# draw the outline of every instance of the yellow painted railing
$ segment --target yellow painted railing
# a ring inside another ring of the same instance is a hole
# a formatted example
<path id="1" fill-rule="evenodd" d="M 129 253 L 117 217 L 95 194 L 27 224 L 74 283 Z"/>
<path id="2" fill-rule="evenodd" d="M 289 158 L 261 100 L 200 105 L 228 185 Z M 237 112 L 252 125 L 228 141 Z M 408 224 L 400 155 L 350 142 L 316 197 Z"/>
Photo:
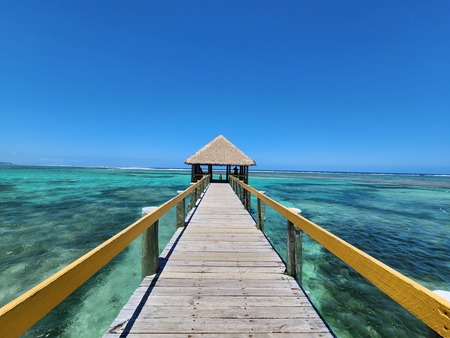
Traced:
<path id="1" fill-rule="evenodd" d="M 231 183 L 239 186 L 270 207 L 322 245 L 337 257 L 354 269 L 369 281 L 419 319 L 431 329 L 443 337 L 450 337 L 450 302 L 420 284 L 405 276 L 369 255 L 293 211 L 287 208 L 248 185 L 231 176 Z M 248 196 L 244 196 L 243 201 L 248 200 Z"/>
<path id="2" fill-rule="evenodd" d="M 54 308 L 90 278 L 125 248 L 145 230 L 157 221 L 165 214 L 188 196 L 204 185 L 209 179 L 209 175 L 201 180 L 134 223 L 47 279 L 4 306 L 0 310 L 0 337 L 18 337 Z"/>

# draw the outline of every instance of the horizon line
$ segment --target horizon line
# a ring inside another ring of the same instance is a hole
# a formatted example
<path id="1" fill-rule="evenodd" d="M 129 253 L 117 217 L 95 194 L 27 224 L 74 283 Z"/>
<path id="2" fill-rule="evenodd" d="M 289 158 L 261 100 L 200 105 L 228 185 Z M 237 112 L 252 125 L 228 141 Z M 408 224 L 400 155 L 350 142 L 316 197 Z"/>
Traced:
<path id="1" fill-rule="evenodd" d="M 121 166 L 99 165 L 88 165 L 48 164 L 17 164 L 9 162 L 0 162 L 0 167 L 26 167 L 49 168 L 68 168 L 105 169 L 128 170 L 175 170 L 190 171 L 190 167 L 162 167 L 154 166 L 150 167 L 132 166 Z M 399 172 L 377 171 L 351 171 L 329 170 L 308 170 L 286 169 L 253 169 L 249 168 L 249 171 L 254 172 L 268 172 L 301 173 L 324 173 L 347 174 L 361 174 L 384 175 L 412 175 L 423 176 L 427 175 L 432 176 L 450 176 L 450 173 L 431 173 L 409 172 Z M 216 167 L 224 167 L 226 166 L 213 165 Z"/>

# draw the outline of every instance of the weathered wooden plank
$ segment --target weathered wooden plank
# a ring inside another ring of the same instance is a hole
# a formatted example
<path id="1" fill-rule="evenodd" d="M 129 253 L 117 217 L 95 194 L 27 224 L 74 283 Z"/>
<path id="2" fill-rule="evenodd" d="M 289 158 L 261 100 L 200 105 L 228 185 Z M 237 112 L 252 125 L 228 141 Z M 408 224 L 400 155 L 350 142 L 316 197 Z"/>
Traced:
<path id="1" fill-rule="evenodd" d="M 232 241 L 247 242 L 262 242 L 266 240 L 265 237 L 253 236 L 254 235 L 236 234 L 223 235 L 213 234 L 203 234 L 205 235 L 197 234 L 193 235 L 186 233 L 183 237 L 183 242 L 190 241 L 196 241 L 203 240 L 207 241 L 224 242 Z"/>
<path id="2" fill-rule="evenodd" d="M 268 273 L 233 273 L 229 272 L 225 273 L 201 273 L 203 272 L 195 273 L 191 272 L 187 273 L 183 272 L 170 272 L 162 271 L 161 277 L 165 278 L 188 279 L 198 278 L 205 279 L 218 279 L 223 281 L 240 279 L 239 280 L 249 279 L 247 280 L 267 280 Z M 273 274 L 271 280 L 284 280 L 289 278 L 283 274 Z"/>
<path id="3" fill-rule="evenodd" d="M 280 308 L 286 309 L 291 307 L 302 313 L 306 311 L 310 311 L 314 312 L 307 298 L 303 296 L 298 297 L 290 295 L 287 296 L 279 295 L 272 297 L 257 295 L 237 295 L 229 294 L 223 295 L 219 292 L 215 295 L 186 295 L 173 294 L 167 295 L 166 293 L 155 295 L 151 295 L 147 300 L 148 308 L 158 307 L 165 308 L 178 308 L 201 309 L 218 309 L 229 308 L 235 311 L 261 308 L 273 308 L 274 311 Z M 139 303 L 139 297 L 145 296 L 143 292 L 142 294 L 135 294 L 135 299 L 129 302 L 124 306 L 124 310 L 130 309 L 134 310 Z M 272 318 L 285 318 L 288 311 L 284 314 L 273 311 Z M 162 311 L 161 316 L 166 316 Z"/>
<path id="4" fill-rule="evenodd" d="M 283 288 L 272 288 L 268 287 L 264 288 L 254 288 L 250 287 L 246 288 L 229 288 L 223 287 L 219 288 L 209 287 L 185 287 L 175 286 L 177 287 L 160 286 L 152 290 L 152 294 L 156 296 L 169 295 L 202 295 L 209 296 L 207 295 L 224 296 L 254 296 L 277 297 L 286 297 L 290 296 L 297 297 L 305 296 L 303 292 L 296 288 L 285 287 Z M 143 289 L 140 291 L 142 295 L 148 290 Z"/>
<path id="5" fill-rule="evenodd" d="M 206 202 L 202 204 L 203 208 L 198 210 L 196 220 L 197 221 L 199 217 L 206 217 L 211 218 L 211 216 L 218 217 L 232 217 L 236 218 L 239 216 L 243 216 L 248 219 L 249 215 L 248 212 L 242 208 L 230 206 L 221 206 L 218 204 L 209 204 Z"/>
<path id="6" fill-rule="evenodd" d="M 242 237 L 237 236 L 229 237 L 226 233 L 221 235 L 222 239 L 229 238 L 234 238 L 236 239 L 241 238 L 241 242 L 228 242 L 214 238 L 204 236 L 195 234 L 195 235 L 184 232 L 185 239 L 180 246 L 176 245 L 178 249 L 184 245 L 189 246 L 201 243 L 204 244 L 214 244 L 233 245 L 238 247 L 243 246 L 241 247 L 252 246 L 257 246 L 262 245 L 271 247 L 270 243 L 267 243 L 265 238 L 261 237 L 259 241 L 247 241 L 250 236 Z"/>
<path id="7" fill-rule="evenodd" d="M 291 279 L 279 280 L 260 280 L 256 283 L 253 281 L 248 279 L 236 280 L 229 280 L 225 282 L 221 280 L 207 279 L 177 279 L 166 278 L 162 279 L 158 279 L 155 284 L 156 287 L 163 286 L 187 286 L 210 287 L 217 287 L 236 288 L 253 287 L 258 288 L 277 287 L 284 288 L 286 285 L 286 283 L 293 288 L 298 286 L 295 281 Z"/>
<path id="8" fill-rule="evenodd" d="M 197 223 L 191 223 L 191 226 L 187 226 L 185 232 L 188 233 L 207 233 L 213 230 L 216 232 L 229 232 L 231 231 L 235 233 L 258 233 L 258 230 L 252 227 L 243 227 L 243 225 L 238 223 L 233 223 L 227 222 L 226 225 L 209 224 Z"/>
<path id="9" fill-rule="evenodd" d="M 168 302 L 179 302 L 178 306 L 188 305 L 192 299 L 209 298 L 209 301 L 214 301 L 210 298 L 216 298 L 221 300 L 223 296 L 233 297 L 235 300 L 250 299 L 251 302 L 256 302 L 261 306 L 261 301 L 270 303 L 275 302 L 275 306 L 286 306 L 285 301 L 291 302 L 301 301 L 297 304 L 309 305 L 306 296 L 299 288 L 293 287 L 277 287 L 271 287 L 266 284 L 265 287 L 254 287 L 251 283 L 246 287 L 241 285 L 239 286 L 235 285 L 228 287 L 222 286 L 218 288 L 216 283 L 209 286 L 192 286 L 188 285 L 178 286 L 159 286 L 153 289 L 148 299 L 155 297 L 161 297 L 174 298 Z M 135 291 L 126 308 L 134 308 L 135 304 L 139 303 L 144 296 L 148 291 L 146 287 L 140 287 Z M 220 302 L 219 306 L 223 307 L 227 303 Z M 152 306 L 156 306 L 156 302 L 152 302 Z M 289 300 L 286 298 L 292 298 Z"/>
<path id="10" fill-rule="evenodd" d="M 232 333 L 234 332 L 241 333 L 247 332 L 248 333 L 258 332 L 263 333 L 276 332 L 280 333 L 285 332 L 321 332 L 326 333 L 328 330 L 320 319 L 305 319 L 301 320 L 293 319 L 231 319 L 198 318 L 186 318 L 182 317 L 175 321 L 171 318 L 143 318 L 133 326 L 133 331 L 137 333 L 181 333 L 185 332 L 204 333 L 221 333 L 225 332 Z"/>
<path id="11" fill-rule="evenodd" d="M 193 241 L 187 242 L 183 242 L 176 250 L 183 251 L 187 250 L 190 251 L 198 249 L 205 250 L 217 251 L 222 250 L 233 250 L 239 252 L 241 251 L 244 252 L 251 250 L 259 250 L 263 249 L 268 250 L 272 252 L 273 248 L 269 244 L 265 243 L 257 242 L 248 242 L 250 243 L 242 242 L 209 242 Z"/>
<path id="12" fill-rule="evenodd" d="M 315 310 L 310 307 L 291 307 L 275 306 L 243 307 L 191 307 L 187 308 L 183 307 L 168 307 L 154 306 L 152 307 L 145 307 L 140 314 L 143 318 L 171 318 L 179 316 L 186 316 L 189 318 L 232 318 L 237 319 L 241 318 L 254 319 L 300 319 L 307 318 L 309 319 L 316 316 Z"/>
<path id="13" fill-rule="evenodd" d="M 254 261 L 258 262 L 265 261 L 270 261 L 274 259 L 273 255 L 269 255 L 264 253 L 251 255 L 244 255 L 237 253 L 232 253 L 214 252 L 205 260 L 210 261 L 233 261 L 237 262 Z M 171 260 L 180 260 L 184 261 L 195 260 L 200 260 L 205 257 L 205 253 L 197 252 L 174 252 L 170 257 Z"/>
<path id="14" fill-rule="evenodd" d="M 263 261 L 259 262 L 247 261 L 243 262 L 225 261 L 216 261 L 194 260 L 184 261 L 180 260 L 176 261 L 175 260 L 170 262 L 170 265 L 166 265 L 164 268 L 174 267 L 181 266 L 192 266 L 215 267 L 237 267 L 235 268 L 242 267 L 281 267 L 285 268 L 285 264 L 281 261 Z"/>
<path id="15" fill-rule="evenodd" d="M 231 261 L 236 257 L 242 256 L 246 257 L 259 256 L 263 256 L 271 259 L 275 259 L 279 257 L 272 251 L 267 252 L 259 254 L 260 253 L 245 252 L 241 252 L 237 251 L 235 252 L 225 253 L 220 251 L 210 250 L 208 256 L 201 252 L 184 251 L 181 249 L 172 252 L 171 256 L 190 255 L 193 259 L 197 255 L 203 255 L 204 260 L 209 260 L 213 256 L 215 261 L 217 257 L 222 257 L 220 256 L 226 257 L 228 254 Z"/>
<path id="16" fill-rule="evenodd" d="M 330 334 L 319 333 L 311 332 L 298 332 L 296 333 L 229 333 L 212 333 L 214 334 L 206 333 L 183 333 L 179 334 L 175 333 L 152 333 L 151 336 L 149 335 L 138 333 L 131 333 L 126 335 L 126 337 L 131 338 L 153 337 L 156 338 L 160 337 L 169 338 L 187 338 L 185 337 L 194 338 L 250 338 L 248 337 L 257 338 L 323 338 L 334 337 Z M 123 336 L 119 333 L 115 334 L 108 334 L 108 338 L 122 338 Z"/>
<path id="17" fill-rule="evenodd" d="M 202 251 L 206 249 L 212 252 L 216 251 L 231 250 L 237 253 L 241 252 L 244 254 L 252 250 L 266 250 L 273 253 L 272 247 L 255 242 L 251 242 L 250 244 L 242 242 L 237 242 L 225 241 L 221 243 L 212 242 L 205 242 L 204 246 L 198 243 L 201 243 L 196 241 L 192 242 L 188 241 L 183 243 L 177 250 L 177 252 L 188 251 L 192 251 L 198 249 Z M 192 243 L 192 245 L 188 244 Z"/>
<path id="18" fill-rule="evenodd" d="M 197 265 L 193 266 L 185 265 L 174 265 L 170 264 L 164 268 L 164 272 L 172 272 L 195 273 L 211 273 L 215 274 L 220 273 L 231 273 L 250 274 L 254 273 L 261 274 L 263 273 L 268 274 L 283 274 L 285 270 L 284 266 L 262 267 L 251 267 L 229 266 L 209 266 Z"/>
<path id="19" fill-rule="evenodd" d="M 311 319 L 316 317 L 316 313 L 314 309 L 310 307 L 285 307 L 281 306 L 275 307 L 272 306 L 268 307 L 217 307 L 209 308 L 203 307 L 190 307 L 152 306 L 143 308 L 139 315 L 142 318 L 175 318 L 181 316 L 191 318 L 226 318 L 237 319 L 241 318 L 252 319 Z M 125 321 L 133 316 L 135 309 L 127 309 L 121 312 L 121 316 L 117 317 L 116 325 Z"/>
<path id="20" fill-rule="evenodd" d="M 164 306 L 187 307 L 195 306 L 196 307 L 227 307 L 232 306 L 236 307 L 243 306 L 275 306 L 280 305 L 280 297 L 250 296 L 215 297 L 215 296 L 155 296 L 150 294 L 146 303 L 152 306 Z M 283 297 L 283 307 L 299 307 L 310 306 L 309 301 L 304 297 Z"/>
<path id="21" fill-rule="evenodd" d="M 243 255 L 246 255 L 251 254 L 252 251 L 248 252 L 250 247 L 251 248 L 255 249 L 253 250 L 262 249 L 269 249 L 269 248 L 256 245 L 251 245 L 253 246 L 239 248 L 239 245 L 235 245 L 231 242 L 224 241 L 226 242 L 225 243 L 222 247 L 220 244 L 216 245 L 210 245 L 213 243 L 206 245 L 212 249 L 208 250 L 213 253 L 216 252 L 222 251 L 225 248 L 235 251 L 236 255 L 242 252 Z M 190 253 L 194 248 L 195 250 L 196 245 L 193 245 L 195 246 L 191 248 L 189 247 L 181 247 L 177 250 L 172 253 L 175 253 L 182 252 L 189 249 Z M 269 250 L 268 252 L 272 254 L 274 256 L 279 256 L 274 253 L 273 254 L 273 250 Z M 206 246 L 200 246 L 196 246 L 203 250 Z M 221 250 L 215 250 L 216 248 L 221 249 L 223 249 Z"/>
<path id="22" fill-rule="evenodd" d="M 206 245 L 200 245 L 196 244 L 191 247 L 187 246 L 184 246 L 179 249 L 179 252 L 202 252 L 206 251 L 211 252 L 229 252 L 238 254 L 247 255 L 253 253 L 263 252 L 268 253 L 273 253 L 273 249 L 270 247 L 255 245 L 250 246 L 242 248 L 237 247 L 231 244 L 217 245 L 212 244 Z"/>

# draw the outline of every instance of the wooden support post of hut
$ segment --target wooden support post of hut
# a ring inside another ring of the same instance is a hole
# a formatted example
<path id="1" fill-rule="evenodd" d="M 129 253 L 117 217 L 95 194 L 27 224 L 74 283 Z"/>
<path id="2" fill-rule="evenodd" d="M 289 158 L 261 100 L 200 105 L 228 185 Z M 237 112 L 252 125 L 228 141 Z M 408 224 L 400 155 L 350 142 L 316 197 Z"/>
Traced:
<path id="1" fill-rule="evenodd" d="M 246 155 L 222 135 L 219 135 L 187 159 L 183 163 L 192 165 L 191 174 L 191 182 L 196 182 L 202 178 L 205 173 L 202 168 L 207 166 L 207 172 L 211 177 L 211 182 L 228 182 L 229 176 L 234 175 L 242 181 L 248 184 L 249 171 L 247 167 L 256 165 L 255 161 L 250 158 Z M 219 170 L 214 176 L 214 167 L 225 167 Z"/>

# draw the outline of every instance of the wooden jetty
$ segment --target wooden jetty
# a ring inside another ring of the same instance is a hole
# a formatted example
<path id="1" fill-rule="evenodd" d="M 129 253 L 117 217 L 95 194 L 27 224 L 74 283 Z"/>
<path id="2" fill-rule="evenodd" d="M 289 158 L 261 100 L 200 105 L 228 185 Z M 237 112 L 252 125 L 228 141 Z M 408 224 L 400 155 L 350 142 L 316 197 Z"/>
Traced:
<path id="1" fill-rule="evenodd" d="M 201 200 L 186 228 L 178 230 L 160 257 L 163 263 L 161 273 L 146 277 L 113 323 L 104 337 L 110 338 L 116 337 L 148 335 L 171 337 L 333 337 L 323 320 L 319 316 L 294 278 L 285 274 L 286 267 L 261 231 L 256 228 L 255 222 L 234 192 L 229 184 L 212 183 Z"/>

